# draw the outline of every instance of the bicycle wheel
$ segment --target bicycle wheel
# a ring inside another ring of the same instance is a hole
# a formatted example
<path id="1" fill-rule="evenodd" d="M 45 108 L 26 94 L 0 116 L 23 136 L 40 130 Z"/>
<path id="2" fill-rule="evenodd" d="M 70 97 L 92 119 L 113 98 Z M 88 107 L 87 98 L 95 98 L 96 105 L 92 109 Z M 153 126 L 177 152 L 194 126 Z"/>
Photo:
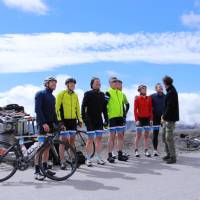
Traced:
<path id="1" fill-rule="evenodd" d="M 75 146 L 77 151 L 81 151 L 85 156 L 86 154 L 86 142 L 88 137 L 87 132 L 83 131 L 77 131 L 76 136 Z M 93 142 L 92 149 L 91 153 L 90 158 L 93 158 L 95 154 L 96 147 L 95 146 L 95 142 Z"/>
<path id="2" fill-rule="evenodd" d="M 15 174 L 17 170 L 17 153 L 15 149 L 14 148 L 13 149 L 11 144 L 4 142 L 0 142 L 0 182 L 6 181 L 7 180 Z"/>
<path id="3" fill-rule="evenodd" d="M 69 144 L 65 142 L 57 140 L 55 140 L 51 143 L 47 145 L 43 148 L 42 149 L 39 154 L 39 163 L 41 170 L 44 175 L 50 179 L 57 181 L 63 181 L 67 179 L 72 176 L 75 172 L 77 168 L 77 159 L 76 152 L 73 147 Z M 52 165 L 51 170 L 56 174 L 50 173 L 49 174 L 49 170 L 44 170 L 43 165 L 43 158 L 45 153 L 48 148 L 50 152 L 51 151 L 52 156 L 54 160 L 54 162 L 52 162 Z M 55 147 L 62 147 L 64 152 L 64 159 L 61 161 L 58 149 L 58 148 Z M 61 169 L 61 162 L 65 164 L 65 169 Z"/>
<path id="4" fill-rule="evenodd" d="M 179 139 L 177 142 L 177 146 L 180 151 L 195 151 L 200 150 L 200 144 L 196 142 L 192 139 L 186 139 L 188 140 L 183 139 Z"/>

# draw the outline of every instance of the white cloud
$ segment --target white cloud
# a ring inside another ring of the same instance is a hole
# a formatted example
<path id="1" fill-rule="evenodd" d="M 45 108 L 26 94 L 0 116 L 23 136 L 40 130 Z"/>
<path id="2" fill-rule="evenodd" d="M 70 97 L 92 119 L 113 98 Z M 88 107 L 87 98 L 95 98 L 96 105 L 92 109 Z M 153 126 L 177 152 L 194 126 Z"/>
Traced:
<path id="1" fill-rule="evenodd" d="M 26 110 L 26 112 L 30 113 L 34 115 L 34 97 L 36 92 L 42 89 L 42 85 L 41 87 L 37 87 L 33 85 L 20 85 L 22 86 L 17 86 L 9 90 L 10 91 L 0 93 L 0 106 L 3 106 L 7 104 L 13 103 L 17 103 L 24 106 Z M 198 124 L 200 123 L 199 118 L 200 120 L 200 92 L 195 92 L 197 93 L 179 93 L 180 109 L 181 124 L 182 123 L 189 124 L 193 124 L 197 123 Z M 129 121 L 134 119 L 133 114 L 133 103 L 136 95 L 138 95 L 137 90 L 137 86 L 135 85 L 129 88 L 124 88 L 124 93 L 126 94 L 131 106 L 128 116 Z M 70 76 L 66 75 L 57 75 L 58 83 L 59 83 L 56 91 L 55 94 L 64 89 L 64 81 Z M 76 92 L 77 92 L 81 103 L 84 93 L 83 89 L 77 88 Z M 154 93 L 153 89 L 149 89 L 148 92 L 150 94 Z"/>
<path id="2" fill-rule="evenodd" d="M 195 13 L 192 11 L 186 14 L 184 14 L 181 16 L 181 20 L 184 25 L 190 27 L 188 28 L 192 28 L 199 29 L 200 27 L 200 14 Z"/>
<path id="3" fill-rule="evenodd" d="M 77 64 L 101 62 L 101 61 L 124 62 L 131 62 L 138 61 L 150 63 L 171 64 L 200 64 L 200 32 L 173 32 L 169 33 L 137 33 L 128 35 L 126 34 L 116 34 L 106 33 L 102 34 L 92 33 L 68 33 L 70 34 L 58 33 L 35 34 L 29 35 L 16 34 L 4 35 L 0 35 L 0 73 L 23 72 L 44 71 L 53 69 L 62 66 L 67 66 Z"/>
<path id="4" fill-rule="evenodd" d="M 47 13 L 48 11 L 48 7 L 45 3 L 44 0 L 3 0 L 3 3 L 7 6 L 11 8 L 15 8 L 28 12 L 37 13 L 35 14 L 43 15 Z"/>

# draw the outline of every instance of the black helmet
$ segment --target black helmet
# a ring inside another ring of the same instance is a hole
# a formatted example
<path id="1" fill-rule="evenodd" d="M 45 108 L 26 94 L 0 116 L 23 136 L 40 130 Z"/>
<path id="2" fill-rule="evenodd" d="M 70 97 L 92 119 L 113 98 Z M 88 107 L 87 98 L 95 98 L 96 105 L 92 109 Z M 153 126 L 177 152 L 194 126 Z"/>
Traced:
<path id="1" fill-rule="evenodd" d="M 72 83 L 76 84 L 76 80 L 73 78 L 69 78 L 65 81 L 65 85 L 68 85 L 66 84 Z"/>
<path id="2" fill-rule="evenodd" d="M 44 85 L 46 88 L 46 84 L 47 84 L 51 81 L 55 81 L 57 84 L 57 82 L 56 78 L 52 77 L 47 77 L 44 81 Z"/>
<path id="3" fill-rule="evenodd" d="M 101 80 L 99 78 L 95 77 L 94 76 L 91 80 L 90 84 L 91 88 L 92 89 L 93 89 L 93 85 L 95 80 Z"/>

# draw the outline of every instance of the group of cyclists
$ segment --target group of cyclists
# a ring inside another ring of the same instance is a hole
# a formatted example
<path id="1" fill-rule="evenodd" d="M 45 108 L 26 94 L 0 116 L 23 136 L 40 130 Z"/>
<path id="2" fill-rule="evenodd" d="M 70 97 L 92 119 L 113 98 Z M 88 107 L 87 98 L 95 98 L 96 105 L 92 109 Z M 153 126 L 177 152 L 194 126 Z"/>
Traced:
<path id="1" fill-rule="evenodd" d="M 116 77 L 111 77 L 109 80 L 110 89 L 105 93 L 101 91 L 101 83 L 100 79 L 96 77 L 92 78 L 90 84 L 91 90 L 85 92 L 82 105 L 80 105 L 78 96 L 75 91 L 76 81 L 74 78 L 67 79 L 65 83 L 66 87 L 54 97 L 53 92 L 56 89 L 57 81 L 54 77 L 50 77 L 44 80 L 45 89 L 37 93 L 35 97 L 35 109 L 39 134 L 42 135 L 49 133 L 57 126 L 61 132 L 60 140 L 67 141 L 74 146 L 76 138 L 76 131 L 78 126 L 81 127 L 85 124 L 87 130 L 86 157 L 86 164 L 89 168 L 93 166 L 93 161 L 91 157 L 93 141 L 96 146 L 96 154 L 95 159 L 97 164 L 102 165 L 106 163 L 101 154 L 102 148 L 102 137 L 106 127 L 109 131 L 108 144 L 108 154 L 107 161 L 113 164 L 117 158 L 120 161 L 127 161 L 130 157 L 123 152 L 124 144 L 124 139 L 126 127 L 126 117 L 129 110 L 130 106 L 126 96 L 123 92 L 123 82 Z M 143 131 L 144 133 L 144 156 L 151 157 L 149 150 L 149 134 L 153 126 L 153 138 L 154 156 L 159 156 L 157 149 L 158 147 L 158 138 L 160 127 L 162 124 L 163 137 L 163 141 L 165 145 L 166 155 L 163 159 L 169 164 L 176 163 L 176 155 L 173 138 L 173 133 L 175 126 L 175 122 L 179 120 L 178 100 L 178 96 L 171 77 L 167 76 L 162 79 L 167 92 L 165 96 L 162 84 L 158 83 L 155 87 L 156 93 L 150 96 L 147 95 L 147 85 L 140 85 L 138 88 L 138 96 L 135 97 L 134 104 L 134 111 L 135 121 L 137 129 L 134 144 L 135 156 L 140 158 L 139 146 Z M 35 162 L 35 179 L 40 180 L 44 179 L 37 161 L 38 159 L 36 155 Z M 62 145 L 59 148 L 60 161 L 61 159 L 60 168 L 66 170 L 66 164 L 64 161 L 64 150 Z M 48 169 L 47 164 L 49 153 L 47 148 L 43 161 L 43 167 L 50 173 L 56 173 Z M 117 156 L 113 153 L 116 148 L 118 153 Z"/>

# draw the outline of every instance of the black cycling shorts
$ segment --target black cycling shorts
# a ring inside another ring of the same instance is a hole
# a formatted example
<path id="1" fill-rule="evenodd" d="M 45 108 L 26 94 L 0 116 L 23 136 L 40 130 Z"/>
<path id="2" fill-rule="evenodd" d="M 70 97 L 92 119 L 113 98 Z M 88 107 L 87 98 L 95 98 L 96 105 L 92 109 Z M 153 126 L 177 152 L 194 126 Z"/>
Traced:
<path id="1" fill-rule="evenodd" d="M 66 129 L 67 131 L 71 130 L 69 131 L 76 131 L 77 129 L 77 119 L 64 119 L 63 122 Z"/>
<path id="2" fill-rule="evenodd" d="M 120 127 L 125 125 L 124 118 L 122 117 L 118 117 L 114 118 L 111 118 L 109 121 L 109 126 L 110 128 L 115 127 Z"/>
<path id="3" fill-rule="evenodd" d="M 100 121 L 91 121 L 86 124 L 87 130 L 88 131 L 94 131 L 103 130 L 104 129 L 102 120 Z"/>
<path id="4" fill-rule="evenodd" d="M 139 123 L 140 121 L 139 127 L 151 126 L 150 125 L 150 119 L 148 118 L 139 118 Z"/>

